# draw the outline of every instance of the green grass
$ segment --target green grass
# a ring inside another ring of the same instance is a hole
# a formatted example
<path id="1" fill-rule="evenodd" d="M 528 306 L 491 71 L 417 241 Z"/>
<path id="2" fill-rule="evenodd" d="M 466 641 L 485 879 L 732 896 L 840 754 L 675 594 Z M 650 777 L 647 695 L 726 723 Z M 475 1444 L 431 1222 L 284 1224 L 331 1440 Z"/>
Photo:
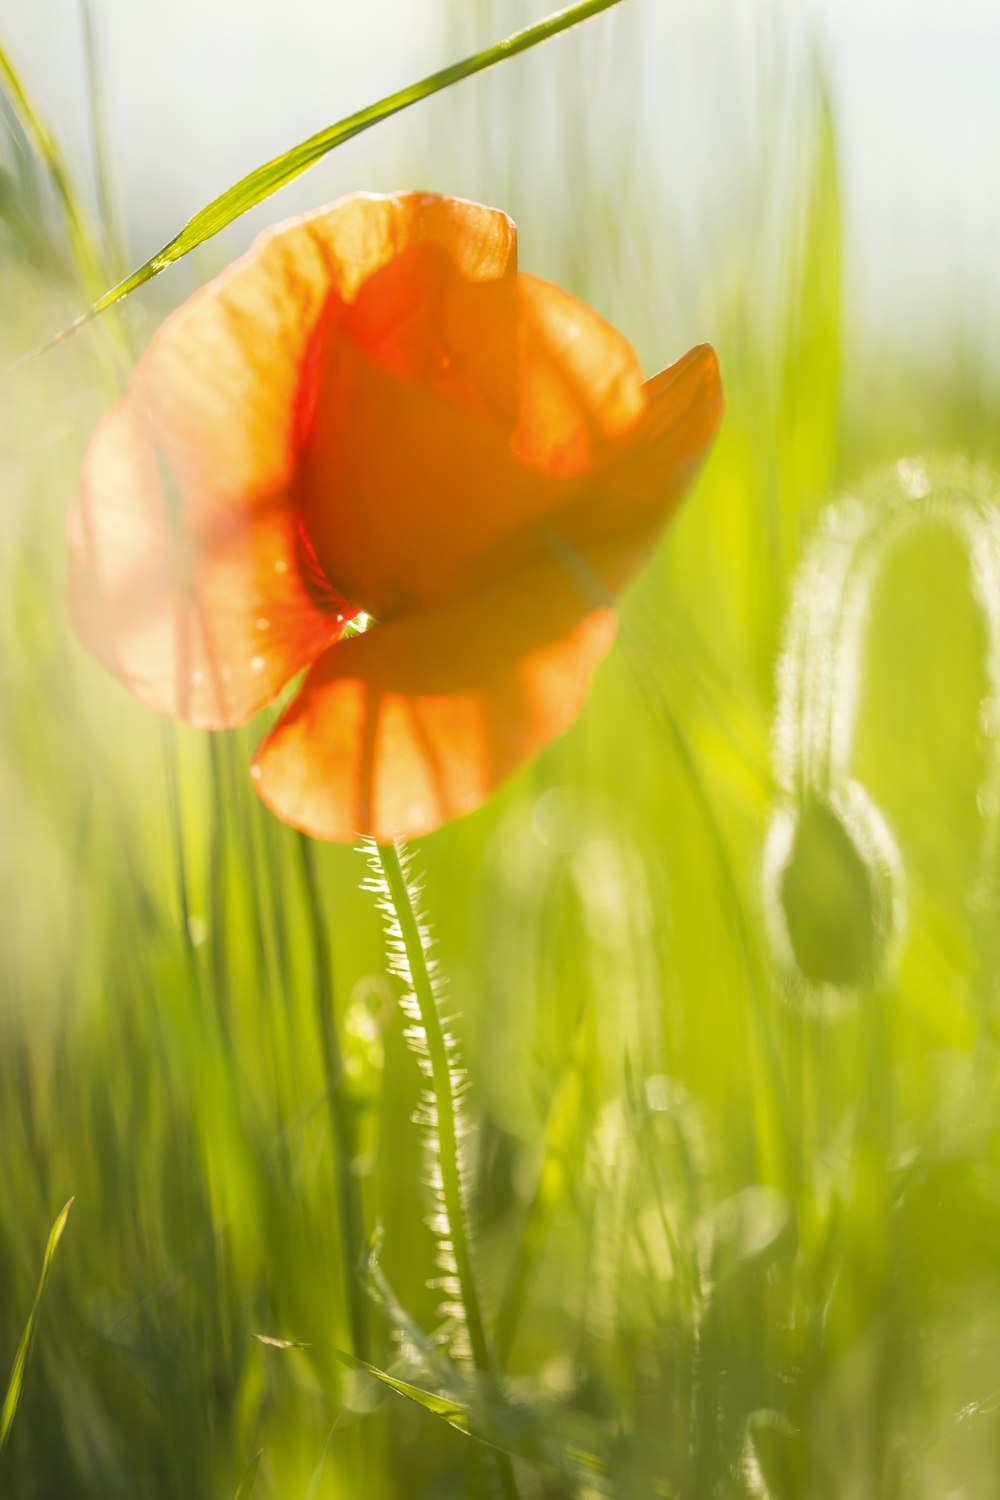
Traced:
<path id="1" fill-rule="evenodd" d="M 856 732 L 833 771 L 861 782 L 890 829 L 897 857 L 878 871 L 826 811 L 828 755 L 772 766 L 778 658 L 821 605 L 837 559 L 815 541 L 826 504 L 849 494 L 872 516 L 897 503 L 896 459 L 927 454 L 935 499 L 958 482 L 952 456 L 1000 464 L 979 348 L 963 333 L 925 369 L 870 343 L 845 299 L 836 123 L 820 84 L 758 124 L 768 149 L 709 258 L 688 254 L 677 225 L 705 209 L 670 193 L 669 144 L 634 157 L 621 79 L 641 56 L 652 8 L 636 4 L 409 114 L 415 134 L 385 134 L 384 176 L 498 201 L 520 221 L 522 264 L 560 279 L 626 330 L 651 371 L 703 336 L 720 351 L 729 415 L 710 462 L 650 568 L 624 601 L 621 637 L 577 726 L 479 813 L 424 840 L 413 852 L 468 1081 L 462 1191 L 486 1350 L 477 1372 L 442 1319 L 427 1126 L 413 1123 L 425 1081 L 410 1049 L 362 854 L 303 842 L 258 804 L 246 768 L 259 727 L 215 737 L 154 721 L 79 651 L 62 614 L 62 523 L 125 337 L 141 345 L 161 310 L 146 291 L 66 345 L 2 378 L 0 589 L 0 829 L 0 1361 L 10 1370 L 31 1313 L 33 1349 L 0 1465 L 0 1494 L 23 1500 L 339 1500 L 522 1495 L 824 1500 L 992 1496 L 1000 1453 L 1000 1076 L 993 780 L 997 752 L 988 613 L 975 598 L 968 546 L 931 504 L 875 574 L 859 648 Z M 93 268 L 78 246 L 107 242 L 65 175 L 52 192 L 49 136 L 10 125 L 0 204 L 3 364 L 41 343 L 92 299 Z M 809 985 L 773 952 L 774 890 L 760 875 L 774 810 L 799 798 L 813 809 L 783 889 Z M 826 743 L 814 699 L 838 605 L 799 663 L 811 696 L 791 717 Z M 34 1316 L 40 1258 L 57 1212 L 71 1195 L 76 1204 Z M 906 920 L 883 953 L 872 937 L 881 880 Z M 535 104 L 543 94 L 558 175 L 533 171 Z M 350 148 L 318 171 L 316 201 L 350 185 Z M 959 480 L 979 505 L 993 501 L 988 468 Z"/>

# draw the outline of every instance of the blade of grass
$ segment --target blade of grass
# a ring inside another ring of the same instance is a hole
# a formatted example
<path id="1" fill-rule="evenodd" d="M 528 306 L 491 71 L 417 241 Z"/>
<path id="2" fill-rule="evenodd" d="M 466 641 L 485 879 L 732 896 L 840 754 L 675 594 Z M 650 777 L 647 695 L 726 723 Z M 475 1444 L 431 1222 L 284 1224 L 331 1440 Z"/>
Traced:
<path id="1" fill-rule="evenodd" d="M 340 1358 L 353 1369 L 366 1373 L 390 1389 L 406 1398 L 467 1436 L 479 1436 L 474 1430 L 467 1408 L 457 1401 L 430 1391 L 394 1376 L 367 1361 L 351 1356 L 345 1351 L 337 1351 Z M 480 1438 L 488 1443 L 488 1439 Z"/>
<path id="2" fill-rule="evenodd" d="M 46 343 L 23 357 L 28 360 L 59 344 L 86 323 L 224 229 L 236 219 L 306 171 L 331 150 L 386 119 L 448 87 L 527 50 L 616 5 L 623 0 L 581 0 L 487 48 L 403 88 L 329 126 L 246 175 L 193 216 L 183 229 L 150 259 L 96 299 L 86 312 Z"/>
<path id="3" fill-rule="evenodd" d="M 533 1193 L 521 1226 L 496 1321 L 495 1340 L 498 1367 L 503 1368 L 509 1357 L 532 1273 L 547 1238 L 553 1213 L 569 1189 L 568 1173 L 571 1148 L 581 1130 L 584 1060 L 591 1038 L 586 1004 L 580 1006 L 566 1060 L 552 1092 L 543 1134 L 542 1157 Z"/>
<path id="4" fill-rule="evenodd" d="M 604 1458 L 573 1440 L 548 1430 L 528 1406 L 507 1405 L 497 1393 L 484 1394 L 470 1389 L 467 1399 L 459 1399 L 430 1390 L 391 1374 L 371 1363 L 354 1357 L 343 1351 L 336 1351 L 338 1357 L 350 1367 L 368 1374 L 388 1389 L 403 1397 L 457 1431 L 490 1449 L 508 1461 L 517 1458 L 532 1464 L 549 1466 L 587 1482 L 591 1493 L 604 1493 L 602 1481 L 606 1466 Z"/>
<path id="5" fill-rule="evenodd" d="M 7 51 L 0 44 L 0 89 L 12 117 L 17 121 L 26 141 L 52 184 L 65 221 L 73 271 L 85 297 L 97 297 L 111 274 L 118 274 L 118 265 L 105 263 L 100 242 L 93 230 L 73 177 L 54 136 L 35 107 Z M 117 315 L 107 323 L 108 344 L 98 346 L 103 376 L 111 393 L 117 396 L 121 383 L 121 372 L 132 361 L 133 353 L 124 320 Z"/>
<path id="6" fill-rule="evenodd" d="M 32 149 L 48 172 L 65 216 L 73 255 L 84 291 L 92 297 L 103 282 L 101 257 L 75 189 L 72 177 L 64 162 L 56 141 L 32 102 L 8 53 L 0 43 L 0 83 L 6 91 Z"/>
<path id="7" fill-rule="evenodd" d="M 113 187 L 112 156 L 104 107 L 106 91 L 102 74 L 99 28 L 94 9 L 94 0 L 80 0 L 81 23 L 83 32 L 93 156 L 95 168 L 98 207 L 103 228 L 107 267 L 110 275 L 119 277 L 126 271 L 125 241 L 118 199 Z"/>
<path id="8" fill-rule="evenodd" d="M 367 1303 L 360 1276 L 364 1239 L 364 1208 L 360 1182 L 352 1166 L 353 1130 L 343 1091 L 344 1070 L 336 1019 L 330 937 L 322 904 L 312 845 L 307 837 L 299 834 L 298 842 L 303 886 L 313 950 L 313 978 L 317 1028 L 327 1083 L 331 1142 L 336 1180 L 341 1242 L 344 1292 L 354 1353 L 364 1355 L 368 1344 Z"/>
<path id="9" fill-rule="evenodd" d="M 50 1268 L 74 1200 L 72 1197 L 62 1209 L 49 1234 L 35 1298 L 23 1333 L 16 1352 L 0 1416 L 0 1451 L 7 1442 L 19 1406 L 25 1376 L 35 1336 L 40 1305 Z"/>
<path id="10" fill-rule="evenodd" d="M 764 1074 L 760 1084 L 760 1114 L 765 1136 L 774 1136 L 764 1142 L 781 1172 L 787 1172 L 796 1159 L 793 1134 L 786 1123 L 790 1118 L 777 1043 L 765 1010 L 765 992 L 751 926 L 727 843 L 690 741 L 650 665 L 656 660 L 658 642 L 645 640 L 635 627 L 621 632 L 621 651 L 633 688 L 653 719 L 665 728 L 693 798 L 714 859 L 721 894 L 728 910 L 747 987 L 749 1020 Z M 554 531 L 547 532 L 548 547 L 586 597 L 598 604 L 613 605 L 602 581 L 583 556 Z M 767 1101 L 775 1101 L 779 1107 L 771 1111 Z"/>
<path id="11" fill-rule="evenodd" d="M 248 1500 L 253 1490 L 263 1450 L 257 1452 L 244 1474 L 240 1482 L 234 1500 Z"/>

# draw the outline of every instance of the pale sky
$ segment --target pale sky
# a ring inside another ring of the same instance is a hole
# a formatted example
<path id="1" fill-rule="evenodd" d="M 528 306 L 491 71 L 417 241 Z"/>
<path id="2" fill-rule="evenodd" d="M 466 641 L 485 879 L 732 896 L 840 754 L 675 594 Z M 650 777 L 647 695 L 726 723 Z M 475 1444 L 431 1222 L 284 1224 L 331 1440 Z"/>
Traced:
<path id="1" fill-rule="evenodd" d="M 1000 315 L 1000 0 L 696 0 L 634 0 L 587 26 L 603 28 L 611 46 L 630 26 L 640 29 L 649 63 L 642 82 L 623 77 L 623 92 L 635 91 L 636 120 L 661 107 L 690 149 L 691 191 L 697 193 L 706 161 L 738 149 L 719 103 L 746 62 L 745 39 L 762 18 L 782 38 L 820 29 L 831 76 L 847 198 L 852 291 L 875 318 L 902 325 L 918 306 L 939 305 L 976 319 Z M 192 212 L 241 174 L 314 130 L 458 55 L 444 16 L 463 15 L 463 51 L 557 8 L 554 0 L 509 0 L 476 10 L 471 0 L 373 0 L 93 0 L 103 41 L 106 105 L 134 256 L 155 250 Z M 0 30 L 78 168 L 87 166 L 89 137 L 78 0 L 0 0 Z M 244 234 L 319 197 L 355 186 L 401 186 L 393 172 L 419 110 L 353 144 L 305 182 L 257 212 Z"/>

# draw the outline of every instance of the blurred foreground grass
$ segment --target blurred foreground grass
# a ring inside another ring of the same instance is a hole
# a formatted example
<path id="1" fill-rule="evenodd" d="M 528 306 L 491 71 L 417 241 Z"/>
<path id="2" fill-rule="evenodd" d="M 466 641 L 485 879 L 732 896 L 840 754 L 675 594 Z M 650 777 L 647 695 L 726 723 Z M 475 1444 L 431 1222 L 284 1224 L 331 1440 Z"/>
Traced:
<path id="1" fill-rule="evenodd" d="M 480 813 L 424 841 L 416 855 L 468 1066 L 477 1260 L 508 1381 L 505 1394 L 464 1384 L 456 1401 L 473 1427 L 516 1451 L 523 1496 L 992 1497 L 1000 1458 L 1000 1082 L 995 1006 L 998 959 L 988 778 L 997 749 L 984 614 L 973 596 L 967 552 L 932 512 L 902 540 L 875 581 L 849 772 L 863 782 L 895 837 L 906 923 L 885 968 L 847 993 L 803 993 L 772 961 L 760 862 L 777 789 L 770 766 L 775 671 L 796 573 L 827 501 L 856 491 L 872 507 L 895 495 L 897 458 L 920 452 L 1000 462 L 982 351 L 966 333 L 924 367 L 867 345 L 844 299 L 836 132 L 818 83 L 761 122 L 761 176 L 744 189 L 736 232 L 708 263 L 688 253 L 655 142 L 633 157 L 621 76 L 642 54 L 645 11 L 627 6 L 612 22 L 438 101 L 414 137 L 395 136 L 387 177 L 498 201 L 519 219 L 523 264 L 559 279 L 626 330 L 652 371 L 702 336 L 717 344 L 728 391 L 728 420 L 703 478 L 624 608 L 621 639 L 578 726 Z M 0 1462 L 0 1493 L 22 1500 L 227 1500 L 245 1478 L 260 1497 L 470 1496 L 495 1492 L 490 1449 L 342 1365 L 352 1337 L 343 1292 L 324 1024 L 333 995 L 373 1264 L 370 1358 L 423 1389 L 456 1390 L 434 1333 L 438 1297 L 421 1132 L 410 1122 L 419 1094 L 360 854 L 305 845 L 256 802 L 246 769 L 255 733 L 204 736 L 153 721 L 79 652 L 63 618 L 62 529 L 80 457 L 120 356 L 104 324 L 2 381 L 0 656 L 0 1361 L 13 1360 L 58 1208 L 77 1198 L 47 1284 L 20 1410 Z M 69 320 L 83 300 L 67 232 L 39 162 L 11 117 L 0 193 L 1 359 L 11 359 Z M 796 866 L 814 968 L 841 974 L 864 935 L 871 892 L 820 815 L 817 852 Z M 543 90 L 555 124 L 538 171 L 520 113 L 531 90 Z M 141 344 L 161 309 L 153 296 L 126 309 L 129 336 Z M 780 192 L 767 173 L 780 144 Z"/>

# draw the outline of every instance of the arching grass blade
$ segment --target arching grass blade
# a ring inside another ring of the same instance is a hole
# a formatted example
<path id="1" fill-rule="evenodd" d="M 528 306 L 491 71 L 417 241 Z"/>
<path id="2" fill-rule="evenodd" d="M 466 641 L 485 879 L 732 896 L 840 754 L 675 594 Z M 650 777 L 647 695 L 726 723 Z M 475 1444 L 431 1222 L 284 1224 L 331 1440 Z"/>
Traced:
<path id="1" fill-rule="evenodd" d="M 63 341 L 86 323 L 224 229 L 236 219 L 306 171 L 331 150 L 391 116 L 452 85 L 519 54 L 622 2 L 622 0 L 582 0 L 487 48 L 403 88 L 329 126 L 249 173 L 203 208 L 160 251 L 106 292 L 78 319 L 24 358 L 31 358 Z"/>
<path id="2" fill-rule="evenodd" d="M 41 1300 L 52 1262 L 74 1200 L 71 1198 L 60 1212 L 49 1235 L 43 1260 L 38 1286 L 29 1317 L 16 1352 L 0 1416 L 0 1451 L 6 1445 L 19 1405 L 25 1376 L 33 1344 Z"/>
<path id="3" fill-rule="evenodd" d="M 0 86 L 5 91 L 34 152 L 49 175 L 64 214 L 73 258 L 84 292 L 95 297 L 103 279 L 100 255 L 70 173 L 65 164 L 55 139 L 31 100 L 10 56 L 0 43 Z"/>
<path id="4" fill-rule="evenodd" d="M 255 1456 L 246 1470 L 241 1480 L 233 1500 L 249 1500 L 253 1490 L 262 1454 L 262 1449 Z"/>

